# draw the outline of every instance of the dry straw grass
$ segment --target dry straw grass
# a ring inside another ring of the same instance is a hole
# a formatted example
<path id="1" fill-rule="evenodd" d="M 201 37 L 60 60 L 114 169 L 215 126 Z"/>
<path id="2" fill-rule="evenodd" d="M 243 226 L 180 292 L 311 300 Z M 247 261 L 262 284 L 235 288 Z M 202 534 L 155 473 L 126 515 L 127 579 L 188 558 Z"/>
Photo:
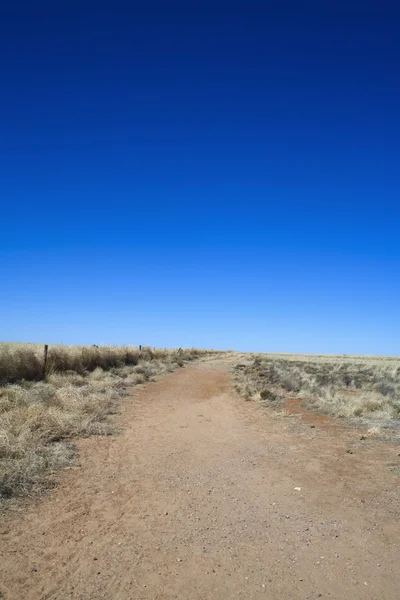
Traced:
<path id="1" fill-rule="evenodd" d="M 168 373 L 190 361 L 210 353 L 194 349 L 177 351 L 145 348 L 141 351 L 132 347 L 49 347 L 48 374 L 43 381 L 43 346 L 11 344 L 0 344 L 0 379 L 3 385 L 0 389 L 0 499 L 8 499 L 37 491 L 51 483 L 54 470 L 70 463 L 74 449 L 68 439 L 75 436 L 112 433 L 112 428 L 107 416 L 116 410 L 118 401 L 129 387 L 150 381 L 154 376 Z"/>
<path id="2" fill-rule="evenodd" d="M 302 398 L 306 406 L 340 418 L 345 418 L 368 425 L 378 431 L 382 428 L 400 428 L 400 358 L 392 357 L 317 356 L 307 355 L 282 355 L 258 354 L 244 360 L 233 369 L 233 376 L 237 391 L 248 399 L 257 399 L 274 404 L 289 396 Z"/>
<path id="3" fill-rule="evenodd" d="M 179 352 L 166 349 L 153 349 L 146 347 L 141 349 L 130 346 L 50 346 L 48 352 L 47 373 L 73 371 L 79 374 L 85 374 L 97 368 L 107 370 L 113 367 L 121 367 L 127 365 L 136 365 L 139 361 L 159 359 L 168 360 L 175 354 L 179 354 L 181 359 L 196 358 L 204 351 L 193 349 L 186 349 Z M 0 347 L 0 384 L 17 382 L 21 380 L 38 381 L 43 379 L 43 362 L 44 346 L 35 344 L 12 344 L 2 343 Z"/>

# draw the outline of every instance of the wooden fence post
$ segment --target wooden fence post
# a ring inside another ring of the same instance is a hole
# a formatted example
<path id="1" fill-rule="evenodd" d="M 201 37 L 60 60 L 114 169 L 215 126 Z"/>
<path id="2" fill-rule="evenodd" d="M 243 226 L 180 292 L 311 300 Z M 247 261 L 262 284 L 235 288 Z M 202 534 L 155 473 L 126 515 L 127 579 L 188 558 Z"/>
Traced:
<path id="1" fill-rule="evenodd" d="M 46 378 L 47 366 L 48 349 L 48 345 L 46 343 L 44 346 L 44 358 L 43 373 L 43 377 Z"/>

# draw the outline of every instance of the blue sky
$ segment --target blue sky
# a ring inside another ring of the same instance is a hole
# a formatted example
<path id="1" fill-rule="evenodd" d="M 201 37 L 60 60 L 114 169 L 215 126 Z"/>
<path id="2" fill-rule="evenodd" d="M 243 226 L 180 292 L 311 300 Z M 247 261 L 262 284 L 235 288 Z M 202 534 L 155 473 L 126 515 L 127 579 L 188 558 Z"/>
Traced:
<path id="1" fill-rule="evenodd" d="M 119 343 L 227 348 L 259 351 L 400 354 L 400 259 L 399 102 L 400 12 L 384 4 L 295 2 L 279 10 L 280 3 L 220 3 L 180 6 L 170 3 L 100 2 L 5 3 L 0 26 L 1 65 L 0 70 L 0 156 L 1 340 L 58 343 Z"/>

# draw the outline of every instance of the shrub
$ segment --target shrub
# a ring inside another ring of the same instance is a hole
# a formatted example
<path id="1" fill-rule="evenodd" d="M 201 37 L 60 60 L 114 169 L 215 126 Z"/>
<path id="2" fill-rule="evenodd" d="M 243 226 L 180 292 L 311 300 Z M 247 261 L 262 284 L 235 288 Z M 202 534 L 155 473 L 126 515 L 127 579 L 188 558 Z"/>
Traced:
<path id="1" fill-rule="evenodd" d="M 277 397 L 277 395 L 271 391 L 267 389 L 264 389 L 260 391 L 260 396 L 262 400 L 267 401 L 276 401 Z"/>

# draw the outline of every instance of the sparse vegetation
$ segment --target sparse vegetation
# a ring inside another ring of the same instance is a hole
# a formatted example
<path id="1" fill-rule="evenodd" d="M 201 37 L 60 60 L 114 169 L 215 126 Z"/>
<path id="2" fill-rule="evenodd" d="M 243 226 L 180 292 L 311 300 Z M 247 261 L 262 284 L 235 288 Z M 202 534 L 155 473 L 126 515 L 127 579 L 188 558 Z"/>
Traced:
<path id="1" fill-rule="evenodd" d="M 254 399 L 274 403 L 287 397 L 297 397 L 303 399 L 305 405 L 336 417 L 348 418 L 376 427 L 400 427 L 400 358 L 393 357 L 361 357 L 339 356 L 282 355 L 256 354 L 234 367 L 233 374 L 236 390 L 247 399 Z"/>
<path id="2" fill-rule="evenodd" d="M 175 351 L 145 348 L 141 350 L 131 347 L 67 347 L 57 346 L 49 349 L 47 376 L 43 378 L 43 346 L 11 344 L 1 344 L 0 349 L 0 379 L 3 385 L 0 389 L 0 498 L 7 499 L 37 491 L 50 484 L 54 470 L 69 464 L 74 453 L 71 437 L 96 434 L 104 435 L 112 432 L 112 425 L 106 417 L 116 410 L 118 401 L 128 388 L 151 380 L 154 376 L 168 373 L 190 361 L 210 353 L 194 349 Z"/>

